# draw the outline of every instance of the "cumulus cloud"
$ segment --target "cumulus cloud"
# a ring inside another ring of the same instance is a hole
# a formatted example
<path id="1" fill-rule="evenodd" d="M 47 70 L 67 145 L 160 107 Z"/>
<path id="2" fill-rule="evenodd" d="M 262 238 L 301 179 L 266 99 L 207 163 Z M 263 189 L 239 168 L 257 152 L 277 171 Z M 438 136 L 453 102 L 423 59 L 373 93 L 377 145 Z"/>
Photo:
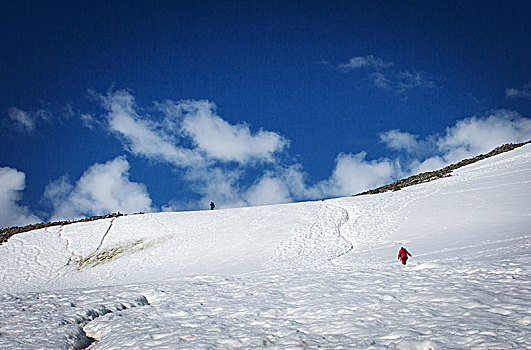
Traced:
<path id="1" fill-rule="evenodd" d="M 204 100 L 168 101 L 157 103 L 150 113 L 159 113 L 155 118 L 136 105 L 134 98 L 130 93 L 120 90 L 100 97 L 107 112 L 103 124 L 124 143 L 124 147 L 134 155 L 167 163 L 179 169 L 188 188 L 199 197 L 195 201 L 173 200 L 162 210 L 175 210 L 205 208 L 212 199 L 219 208 L 281 203 L 302 199 L 314 199 L 350 195 L 391 182 L 398 178 L 422 171 L 434 170 L 456 161 L 483 153 L 505 142 L 519 142 L 531 138 L 530 121 L 517 113 L 503 110 L 464 119 L 447 128 L 443 134 L 434 134 L 423 137 L 399 130 L 390 130 L 379 134 L 380 141 L 397 154 L 394 158 L 370 159 L 365 152 L 353 153 L 341 153 L 336 157 L 334 169 L 328 178 L 311 184 L 301 164 L 290 161 L 286 154 L 290 142 L 281 135 L 271 131 L 258 130 L 254 132 L 248 124 L 232 124 L 217 114 L 215 104 Z M 385 81 L 386 75 L 393 66 L 384 61 L 369 56 L 364 59 L 350 62 L 352 68 L 380 69 L 382 86 L 387 84 L 397 90 L 430 85 L 421 74 L 398 72 L 400 77 Z M 73 199 L 72 193 L 85 193 L 78 189 L 79 183 L 72 189 L 68 188 L 69 181 L 58 181 L 56 198 L 64 197 L 66 203 L 83 203 Z"/>
<path id="2" fill-rule="evenodd" d="M 403 157 L 410 159 L 414 157 L 418 159 L 437 153 L 438 149 L 436 142 L 437 135 L 430 135 L 424 138 L 420 138 L 420 136 L 395 129 L 381 133 L 378 135 L 380 142 L 390 149 L 398 153 Z"/>
<path id="3" fill-rule="evenodd" d="M 424 172 L 433 171 L 442 168 L 452 163 L 446 161 L 443 156 L 433 156 L 424 160 L 418 159 L 414 159 L 410 161 L 409 166 L 410 171 L 407 175 L 419 174 Z"/>
<path id="4" fill-rule="evenodd" d="M 257 201 L 251 193 L 265 187 L 266 180 L 261 185 L 256 184 L 254 189 L 240 188 L 241 177 L 248 169 L 275 167 L 278 162 L 278 157 L 289 145 L 289 141 L 276 132 L 263 130 L 253 131 L 248 124 L 232 124 L 217 115 L 215 104 L 204 100 L 167 101 L 156 104 L 150 111 L 159 114 L 154 117 L 137 106 L 134 97 L 124 89 L 99 96 L 106 111 L 103 125 L 121 140 L 125 148 L 133 155 L 170 164 L 178 169 L 193 190 L 201 196 L 197 203 L 214 198 L 226 207 L 244 206 Z M 189 208 L 189 204 L 173 201 L 162 209 L 167 210 L 179 207 Z"/>
<path id="5" fill-rule="evenodd" d="M 152 211 L 151 200 L 144 185 L 129 180 L 129 162 L 123 157 L 118 157 L 103 164 L 96 163 L 89 168 L 73 186 L 67 177 L 63 177 L 49 184 L 46 188 L 44 198 L 50 201 L 54 208 L 51 220 L 73 219 L 82 217 L 106 214 L 119 211 L 125 213 Z"/>
<path id="6" fill-rule="evenodd" d="M 255 129 L 245 123 L 233 124 L 219 116 L 214 103 L 203 100 L 169 101 L 157 103 L 150 110 L 138 107 L 133 96 L 125 89 L 98 96 L 105 111 L 103 117 L 85 113 L 80 117 L 87 127 L 103 127 L 119 139 L 129 154 L 172 165 L 198 199 L 190 201 L 176 198 L 161 210 L 176 210 L 206 208 L 211 200 L 216 201 L 217 208 L 272 204 L 350 195 L 383 185 L 410 174 L 437 169 L 454 162 L 490 151 L 495 147 L 508 142 L 522 142 L 531 139 L 531 120 L 513 111 L 499 110 L 459 120 L 440 134 L 421 136 L 398 130 L 385 131 L 378 135 L 380 142 L 394 152 L 393 158 L 370 159 L 366 152 L 351 153 L 345 152 L 336 156 L 334 169 L 327 179 L 312 183 L 300 163 L 295 162 L 286 154 L 291 142 L 277 132 Z M 105 163 L 92 165 L 76 182 L 64 176 L 50 183 L 46 188 L 43 198 L 51 203 L 53 210 L 52 220 L 77 218 L 120 211 L 125 213 L 156 210 L 144 185 L 130 180 L 129 169 L 130 165 L 126 158 L 120 156 Z M 0 225 L 21 225 L 41 220 L 26 207 L 19 204 L 25 185 L 25 174 L 11 168 L 0 168 Z M 406 91 L 414 87 L 429 86 L 427 79 L 421 74 L 394 71 L 394 65 L 372 56 L 366 56 L 349 62 L 350 70 L 368 70 L 377 87 Z M 36 121 L 50 118 L 45 112 L 27 112 L 11 107 L 9 114 L 11 121 L 27 132 L 35 131 Z"/>
<path id="7" fill-rule="evenodd" d="M 375 186 L 379 186 L 392 180 L 393 176 L 397 171 L 396 166 L 391 160 L 387 159 L 371 160 L 366 160 L 366 152 L 361 152 L 356 154 L 346 153 L 339 154 L 336 158 L 336 164 L 330 179 L 320 183 L 316 186 L 324 196 L 343 196 L 357 193 Z"/>
<path id="8" fill-rule="evenodd" d="M 314 184 L 308 183 L 308 177 L 300 164 L 294 164 L 288 167 L 278 168 L 273 171 L 268 172 L 243 194 L 243 199 L 247 205 L 259 205 L 291 202 L 298 199 L 318 199 L 351 195 L 387 183 L 392 180 L 399 170 L 398 164 L 389 159 L 367 160 L 365 151 L 357 154 L 341 153 L 336 157 L 335 166 L 329 178 L 318 182 Z"/>
<path id="9" fill-rule="evenodd" d="M 21 226 L 33 223 L 41 222 L 41 220 L 26 207 L 19 204 L 22 193 L 26 186 L 25 179 L 25 173 L 9 167 L 0 167 L 0 227 Z"/>
<path id="10" fill-rule="evenodd" d="M 419 146 L 418 135 L 415 135 L 395 129 L 379 134 L 380 141 L 387 145 L 387 147 L 391 148 L 396 150 L 409 152 L 411 153 L 416 151 Z"/>
<path id="11" fill-rule="evenodd" d="M 166 133 L 153 121 L 147 118 L 141 116 L 135 111 L 136 104 L 133 96 L 123 89 L 104 96 L 100 96 L 104 106 L 108 110 L 107 118 L 108 128 L 123 141 L 124 145 L 128 151 L 135 155 L 166 162 L 179 166 L 189 166 L 193 164 L 203 163 L 204 160 L 198 152 L 178 146 L 178 142 L 170 135 Z"/>
<path id="12" fill-rule="evenodd" d="M 507 143 L 518 143 L 527 141 L 531 139 L 531 120 L 514 111 L 502 110 L 495 110 L 482 115 L 469 117 L 458 121 L 452 126 L 447 127 L 444 134 L 435 134 L 420 138 L 420 136 L 397 130 L 390 130 L 379 135 L 380 141 L 391 149 L 400 152 L 399 158 L 407 175 L 438 169 L 455 162 L 487 152 L 500 145 Z"/>
<path id="13" fill-rule="evenodd" d="M 438 148 L 443 153 L 446 160 L 452 162 L 457 161 L 463 158 L 487 152 L 499 145 L 509 142 L 522 142 L 531 139 L 531 120 L 527 118 L 523 118 L 519 113 L 505 110 L 496 110 L 482 117 L 475 116 L 458 121 L 454 126 L 447 128 L 446 135 L 437 141 Z"/>
<path id="14" fill-rule="evenodd" d="M 209 161 L 229 162 L 233 161 L 243 163 L 256 160 L 270 162 L 274 160 L 273 153 L 282 151 L 288 143 L 282 136 L 275 132 L 260 130 L 253 134 L 248 125 L 242 124 L 232 125 L 216 114 L 215 105 L 207 101 L 182 101 L 178 102 L 168 101 L 156 104 L 159 111 L 163 113 L 163 120 L 159 122 L 153 120 L 147 115 L 142 115 L 137 112 L 137 107 L 133 96 L 126 91 L 120 90 L 101 97 L 104 105 L 108 112 L 107 119 L 109 129 L 116 134 L 123 140 L 127 150 L 136 155 L 167 162 L 180 167 L 189 167 L 206 166 Z"/>
<path id="15" fill-rule="evenodd" d="M 303 169 L 302 165 L 297 163 L 281 169 L 277 172 L 280 176 L 283 182 L 287 185 L 290 190 L 290 192 L 294 198 L 314 199 L 323 198 L 322 186 L 310 185 L 308 183 L 308 175 Z"/>
<path id="16" fill-rule="evenodd" d="M 516 98 L 531 99 L 531 84 L 527 84 L 518 89 L 514 88 L 507 88 L 506 91 L 506 97 L 509 98 Z"/>
<path id="17" fill-rule="evenodd" d="M 283 179 L 276 177 L 271 174 L 266 174 L 256 183 L 247 190 L 244 196 L 246 201 L 250 205 L 265 205 L 291 202 L 293 200 L 288 186 Z"/>
<path id="18" fill-rule="evenodd" d="M 186 180 L 190 182 L 191 188 L 197 193 L 201 195 L 197 205 L 202 208 L 201 203 L 209 203 L 212 199 L 222 206 L 218 207 L 239 207 L 249 205 L 245 201 L 243 197 L 244 188 L 240 181 L 244 172 L 244 168 L 227 169 L 220 166 L 215 167 L 213 166 L 208 168 L 194 168 L 188 169 L 186 176 Z"/>
<path id="19" fill-rule="evenodd" d="M 523 117 L 517 112 L 502 110 L 493 111 L 481 116 L 474 116 L 457 121 L 455 125 L 447 128 L 445 134 L 441 136 L 432 135 L 421 141 L 425 147 L 431 147 L 433 155 L 424 159 L 416 159 L 412 161 L 410 167 L 412 173 L 434 170 L 446 165 L 487 152 L 500 145 L 507 143 L 518 143 L 528 141 L 531 137 L 531 119 Z"/>
<path id="20" fill-rule="evenodd" d="M 427 73 L 420 71 L 411 72 L 406 70 L 398 70 L 393 62 L 387 62 L 382 59 L 371 55 L 362 57 L 360 56 L 351 58 L 348 62 L 337 65 L 337 69 L 341 72 L 346 73 L 354 71 L 362 71 L 373 84 L 380 89 L 391 90 L 398 94 L 403 94 L 408 91 L 414 89 L 434 88 L 436 85 L 433 79 Z"/>
<path id="21" fill-rule="evenodd" d="M 183 113 L 181 128 L 184 134 L 190 136 L 194 143 L 201 152 L 212 158 L 222 161 L 236 161 L 242 163 L 255 159 L 271 162 L 275 153 L 283 150 L 288 143 L 279 133 L 261 130 L 252 135 L 250 128 L 246 124 L 232 125 L 215 114 L 215 107 L 212 103 L 205 101 L 184 101 L 179 104 L 179 108 Z"/>

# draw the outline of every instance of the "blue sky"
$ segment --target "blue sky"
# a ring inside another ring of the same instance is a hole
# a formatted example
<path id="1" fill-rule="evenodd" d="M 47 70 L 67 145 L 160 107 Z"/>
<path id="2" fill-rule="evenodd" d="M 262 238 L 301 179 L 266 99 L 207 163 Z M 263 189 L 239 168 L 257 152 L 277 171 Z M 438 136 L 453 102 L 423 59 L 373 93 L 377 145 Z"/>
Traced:
<path id="1" fill-rule="evenodd" d="M 20 225 L 36 221 L 81 217 L 119 211 L 123 212 L 207 209 L 211 200 L 220 208 L 278 203 L 350 195 L 417 172 L 430 170 L 488 150 L 500 144 L 531 139 L 531 4 L 527 1 L 396 1 L 131 1 L 127 2 L 81 1 L 18 1 L 5 4 L 0 17 L 0 126 L 0 226 Z"/>

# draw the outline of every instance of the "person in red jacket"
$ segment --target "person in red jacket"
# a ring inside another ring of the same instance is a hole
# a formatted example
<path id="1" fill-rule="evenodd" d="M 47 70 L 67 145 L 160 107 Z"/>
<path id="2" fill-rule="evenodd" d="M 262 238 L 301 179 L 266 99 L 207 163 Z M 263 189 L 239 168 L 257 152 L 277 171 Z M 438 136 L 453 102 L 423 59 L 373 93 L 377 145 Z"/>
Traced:
<path id="1" fill-rule="evenodd" d="M 408 254 L 410 256 L 413 256 L 403 247 L 400 248 L 398 255 L 398 259 L 401 260 L 403 265 L 407 265 L 406 264 L 408 258 Z"/>

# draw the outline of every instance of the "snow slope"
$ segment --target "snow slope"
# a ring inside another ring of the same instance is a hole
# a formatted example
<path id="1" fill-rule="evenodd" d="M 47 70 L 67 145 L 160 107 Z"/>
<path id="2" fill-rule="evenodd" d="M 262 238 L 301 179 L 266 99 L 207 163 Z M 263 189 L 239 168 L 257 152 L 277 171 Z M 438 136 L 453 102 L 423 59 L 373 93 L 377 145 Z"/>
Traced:
<path id="1" fill-rule="evenodd" d="M 531 144 L 457 170 L 450 177 L 388 193 L 312 202 L 214 211 L 135 215 L 49 228 L 16 235 L 0 247 L 0 348 L 12 349 L 55 348 L 96 349 L 147 348 L 253 348 L 259 346 L 284 348 L 395 349 L 531 348 Z M 395 256 L 402 244 L 414 255 L 405 266 L 400 265 Z"/>

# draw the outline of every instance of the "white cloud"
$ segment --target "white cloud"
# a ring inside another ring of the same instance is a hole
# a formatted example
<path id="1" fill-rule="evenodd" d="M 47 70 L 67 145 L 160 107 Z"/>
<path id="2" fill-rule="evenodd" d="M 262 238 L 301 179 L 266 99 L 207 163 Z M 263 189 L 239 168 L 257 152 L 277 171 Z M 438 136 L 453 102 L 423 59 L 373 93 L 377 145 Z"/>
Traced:
<path id="1" fill-rule="evenodd" d="M 8 108 L 8 114 L 15 126 L 20 129 L 27 132 L 33 132 L 35 129 L 35 117 L 29 112 L 24 111 L 15 107 Z"/>
<path id="2" fill-rule="evenodd" d="M 230 124 L 215 114 L 213 104 L 206 101 L 187 101 L 181 103 L 181 108 L 185 109 L 187 112 L 182 121 L 182 128 L 183 132 L 191 137 L 194 143 L 201 152 L 212 158 L 223 161 L 235 161 L 243 163 L 253 160 L 272 161 L 274 153 L 282 151 L 288 143 L 282 136 L 274 132 L 261 130 L 253 135 L 248 126 L 243 124 L 235 125 Z"/>
<path id="3" fill-rule="evenodd" d="M 316 186 L 311 186 L 307 185 L 308 179 L 307 181 L 308 175 L 304 172 L 301 164 L 294 164 L 279 171 L 278 172 L 284 182 L 288 187 L 294 198 L 303 198 L 314 199 L 323 198 L 323 193 L 321 189 Z"/>
<path id="4" fill-rule="evenodd" d="M 471 155 L 487 152 L 495 147 L 508 142 L 522 142 L 531 139 L 531 119 L 523 118 L 519 113 L 505 110 L 497 110 L 490 113 L 483 117 L 479 117 L 475 116 L 458 121 L 455 125 L 446 129 L 446 135 L 438 141 L 438 146 L 440 150 L 450 153 L 458 149 L 463 149 Z"/>
<path id="5" fill-rule="evenodd" d="M 74 186 L 69 183 L 65 176 L 49 184 L 45 191 L 45 198 L 51 201 L 54 207 L 54 213 L 51 220 L 70 219 L 111 213 L 119 211 L 123 213 L 143 212 L 152 211 L 151 200 L 144 185 L 129 180 L 129 172 L 130 165 L 124 157 L 118 157 L 103 164 L 95 163 L 84 173 Z"/>
<path id="6" fill-rule="evenodd" d="M 361 152 L 357 154 L 349 154 L 343 153 L 337 156 L 335 168 L 329 178 L 312 185 L 307 183 L 307 176 L 300 164 L 293 164 L 287 167 L 278 167 L 267 171 L 252 185 L 248 187 L 238 185 L 241 174 L 232 172 L 223 171 L 219 169 L 211 169 L 208 178 L 204 178 L 204 173 L 198 171 L 197 176 L 201 177 L 201 181 L 196 181 L 197 191 L 203 194 L 202 199 L 196 204 L 206 203 L 210 200 L 214 200 L 219 208 L 255 205 L 263 205 L 292 202 L 297 199 L 316 199 L 351 195 L 389 182 L 399 170 L 398 165 L 389 159 L 365 160 L 366 152 Z"/>
<path id="7" fill-rule="evenodd" d="M 36 110 L 25 111 L 15 107 L 8 108 L 8 116 L 10 117 L 10 121 L 15 128 L 22 132 L 32 133 L 36 130 L 39 123 L 44 122 L 51 124 L 55 122 L 60 122 L 71 117 L 74 113 L 73 108 L 69 105 L 65 105 L 64 107 L 60 108 L 55 112 L 49 109 L 49 106 Z"/>
<path id="8" fill-rule="evenodd" d="M 108 126 L 110 130 L 120 137 L 128 151 L 135 155 L 170 163 L 177 166 L 191 166 L 197 164 L 201 164 L 205 161 L 198 153 L 192 150 L 177 146 L 177 141 L 165 132 L 155 123 L 149 119 L 141 117 L 135 110 L 136 105 L 133 96 L 126 91 L 121 90 L 104 96 L 100 96 L 108 112 L 107 117 Z"/>
<path id="9" fill-rule="evenodd" d="M 336 157 L 334 169 L 328 178 L 311 184 L 300 163 L 286 162 L 285 152 L 290 142 L 277 133 L 263 130 L 253 131 L 248 124 L 232 124 L 217 115 L 215 105 L 207 101 L 186 101 L 157 103 L 151 111 L 160 114 L 155 119 L 136 105 L 134 98 L 128 91 L 121 90 L 99 97 L 106 111 L 102 122 L 88 113 L 80 116 L 88 127 L 103 126 L 116 135 L 133 155 L 170 164 L 178 168 L 188 186 L 200 199 L 193 202 L 176 199 L 161 209 L 166 210 L 207 208 L 211 200 L 216 202 L 218 208 L 281 203 L 302 199 L 315 199 L 353 194 L 388 183 L 400 177 L 423 171 L 435 170 L 451 163 L 489 151 L 493 148 L 507 142 L 522 142 L 531 139 L 531 120 L 511 111 L 500 110 L 464 119 L 447 128 L 443 135 L 430 135 L 423 137 L 398 130 L 390 130 L 379 135 L 380 142 L 401 154 L 395 159 L 368 160 L 366 153 L 341 153 Z M 74 184 L 65 176 L 49 184 L 44 195 L 54 206 L 53 220 L 104 214 L 118 211 L 125 212 L 150 211 L 154 209 L 146 187 L 129 179 L 129 162 L 123 157 L 118 157 L 104 164 L 94 164 Z M 0 220 L 5 226 L 41 221 L 27 209 L 17 203 L 25 186 L 25 174 L 10 168 L 0 168 Z M 382 70 L 373 72 L 374 83 L 399 90 L 398 80 L 386 80 L 392 65 L 368 55 L 364 60 L 351 61 L 351 65 Z M 16 108 L 10 108 L 10 119 L 26 131 L 35 130 L 35 121 L 51 117 L 43 111 L 25 112 Z M 405 85 L 422 86 L 424 78 L 420 75 L 400 72 Z M 253 184 L 247 185 L 249 177 L 255 178 Z"/>
<path id="10" fill-rule="evenodd" d="M 323 195 L 343 196 L 357 193 L 382 184 L 389 182 L 396 171 L 395 166 L 391 160 L 385 159 L 366 161 L 366 152 L 361 152 L 357 154 L 344 153 L 337 155 L 335 168 L 330 179 L 318 186 L 322 188 Z"/>
<path id="11" fill-rule="evenodd" d="M 424 72 L 417 72 L 411 73 L 406 71 L 404 72 L 399 72 L 396 77 L 396 81 L 395 83 L 397 88 L 398 88 L 397 92 L 402 93 L 415 88 L 434 88 L 435 84 L 433 80 Z"/>
<path id="12" fill-rule="evenodd" d="M 335 184 L 342 184 L 336 187 L 357 191 L 363 187 L 371 187 L 390 181 L 395 178 L 407 176 L 417 173 L 439 169 L 447 165 L 490 151 L 496 147 L 506 143 L 518 143 L 527 141 L 531 139 L 531 119 L 523 117 L 517 112 L 502 110 L 496 110 L 481 116 L 474 116 L 457 121 L 453 126 L 447 128 L 443 135 L 429 135 L 422 139 L 418 136 L 398 130 L 392 130 L 379 134 L 380 141 L 393 150 L 402 152 L 399 157 L 394 160 L 384 160 L 368 162 L 364 160 L 365 154 L 361 153 L 354 156 L 345 157 L 338 156 L 337 164 L 333 175 L 326 185 L 333 189 Z M 354 173 L 360 181 L 349 183 L 355 179 L 349 175 Z"/>
<path id="13" fill-rule="evenodd" d="M 22 192 L 25 188 L 25 174 L 15 169 L 8 167 L 0 167 L 0 227 L 21 226 L 42 221 L 36 215 L 32 214 L 28 208 L 19 204 Z"/>
<path id="14" fill-rule="evenodd" d="M 391 89 L 392 87 L 392 83 L 391 81 L 384 73 L 380 72 L 374 72 L 369 74 L 370 79 L 371 79 L 376 87 L 383 89 Z"/>
<path id="15" fill-rule="evenodd" d="M 432 78 L 427 73 L 420 71 L 403 71 L 396 69 L 394 63 L 385 61 L 372 55 L 362 57 L 354 57 L 350 59 L 348 63 L 344 63 L 337 65 L 339 71 L 346 73 L 363 69 L 364 74 L 366 74 L 368 79 L 378 88 L 393 91 L 398 94 L 403 94 L 408 91 L 414 89 L 419 89 L 434 88 L 436 85 Z"/>
<path id="16" fill-rule="evenodd" d="M 313 185 L 307 183 L 307 176 L 300 164 L 295 164 L 287 168 L 279 169 L 274 173 L 267 174 L 259 183 L 261 191 L 252 192 L 258 199 L 259 194 L 265 198 L 268 204 L 274 203 L 274 199 L 279 203 L 288 202 L 298 198 L 307 199 L 316 199 L 345 196 L 355 194 L 390 182 L 399 171 L 399 166 L 393 161 L 388 159 L 366 160 L 366 152 L 361 152 L 357 154 L 341 153 L 336 157 L 335 166 L 330 177 Z"/>
<path id="17" fill-rule="evenodd" d="M 52 203 L 53 206 L 58 206 L 62 203 L 68 202 L 68 195 L 72 192 L 74 188 L 66 174 L 58 179 L 53 181 L 46 186 L 45 191 L 43 197 L 47 202 Z"/>
<path id="18" fill-rule="evenodd" d="M 444 158 L 440 156 L 434 156 L 432 157 L 421 161 L 421 160 L 413 159 L 409 165 L 410 172 L 407 175 L 419 174 L 420 173 L 437 170 L 442 168 L 450 164 Z"/>
<path id="19" fill-rule="evenodd" d="M 391 62 L 386 62 L 379 58 L 372 55 L 368 55 L 364 57 L 359 56 L 351 58 L 348 63 L 340 64 L 338 66 L 339 69 L 345 72 L 351 70 L 363 68 L 385 69 L 393 66 L 394 64 Z"/>
<path id="20" fill-rule="evenodd" d="M 447 129 L 444 135 L 429 135 L 425 138 L 398 130 L 390 130 L 379 135 L 380 141 L 400 154 L 397 158 L 370 160 L 364 151 L 356 154 L 342 153 L 337 156 L 334 169 L 329 178 L 313 184 L 309 183 L 301 164 L 281 162 L 290 142 L 277 133 L 261 130 L 253 132 L 247 124 L 231 124 L 217 115 L 215 105 L 208 101 L 167 101 L 155 104 L 154 111 L 161 114 L 155 119 L 136 106 L 133 96 L 122 90 L 101 97 L 107 111 L 106 126 L 123 141 L 124 145 L 132 154 L 168 163 L 179 168 L 190 189 L 200 197 L 196 202 L 185 202 L 178 199 L 170 202 L 163 210 L 206 208 L 211 200 L 216 202 L 218 208 L 288 202 L 299 199 L 314 199 L 353 194 L 388 183 L 398 178 L 420 171 L 434 170 L 455 161 L 482 153 L 506 142 L 518 142 L 530 137 L 529 120 L 516 113 L 502 110 L 483 116 L 464 119 Z M 373 57 L 365 60 L 353 61 L 352 65 L 364 65 L 370 68 L 378 67 L 382 69 L 381 80 L 390 72 L 400 77 L 388 81 L 392 88 L 406 90 L 414 87 L 431 86 L 421 73 L 393 72 L 389 69 L 390 65 Z M 256 179 L 252 185 L 247 184 L 250 173 Z"/>
<path id="21" fill-rule="evenodd" d="M 519 89 L 513 88 L 507 88 L 506 91 L 506 97 L 509 98 L 518 98 L 531 99 L 531 84 L 526 84 Z"/>
<path id="22" fill-rule="evenodd" d="M 388 147 L 396 150 L 409 152 L 410 153 L 416 152 L 419 146 L 418 135 L 415 135 L 395 129 L 379 134 L 380 141 L 384 143 Z"/>
<path id="23" fill-rule="evenodd" d="M 92 129 L 100 124 L 99 120 L 94 117 L 93 115 L 84 113 L 80 115 L 80 119 L 81 121 L 84 126 L 90 129 Z"/>
<path id="24" fill-rule="evenodd" d="M 190 182 L 190 188 L 202 196 L 192 207 L 203 207 L 211 201 L 215 202 L 218 208 L 239 207 L 250 205 L 245 201 L 243 193 L 245 189 L 241 187 L 240 182 L 241 177 L 244 172 L 243 169 L 238 168 L 234 169 L 227 169 L 220 167 L 211 167 L 207 168 L 189 168 L 185 176 L 186 180 Z"/>
<path id="25" fill-rule="evenodd" d="M 289 189 L 287 185 L 282 179 L 266 174 L 255 184 L 246 191 L 245 196 L 246 202 L 250 205 L 265 205 L 283 203 L 288 203 L 292 201 Z"/>
<path id="26" fill-rule="evenodd" d="M 531 119 L 523 117 L 517 112 L 502 110 L 489 112 L 489 113 L 483 116 L 475 116 L 457 121 L 455 125 L 447 128 L 445 135 L 437 137 L 432 135 L 423 141 L 426 147 L 432 147 L 436 150 L 434 155 L 424 160 L 415 160 L 410 164 L 411 172 L 415 173 L 434 170 L 458 161 L 475 156 L 479 154 L 486 153 L 498 146 L 507 143 L 518 143 L 527 141 L 531 139 Z"/>
<path id="27" fill-rule="evenodd" d="M 202 202 L 213 200 L 225 207 L 232 207 L 249 205 L 248 200 L 256 202 L 252 194 L 253 190 L 246 195 L 247 188 L 240 188 L 240 178 L 249 168 L 266 167 L 277 162 L 277 155 L 281 153 L 289 146 L 289 142 L 278 133 L 261 130 L 253 133 L 247 124 L 231 124 L 217 115 L 214 104 L 207 101 L 167 101 L 155 104 L 155 111 L 162 113 L 157 120 L 139 110 L 132 95 L 126 91 L 120 90 L 100 97 L 107 112 L 105 118 L 108 129 L 122 141 L 125 148 L 134 155 L 168 163 L 183 170 L 185 180 L 189 182 L 189 187 L 202 197 L 197 204 L 200 208 Z M 179 201 L 173 201 L 162 209 L 185 208 L 190 206 Z"/>
<path id="28" fill-rule="evenodd" d="M 138 112 L 133 96 L 126 91 L 122 90 L 101 97 L 107 112 L 108 128 L 122 139 L 126 148 L 133 154 L 170 163 L 180 167 L 203 167 L 211 161 L 229 162 L 233 161 L 243 163 L 256 160 L 270 162 L 274 160 L 274 153 L 282 151 L 289 143 L 278 133 L 261 130 L 253 134 L 248 126 L 244 124 L 232 125 L 217 115 L 215 111 L 215 105 L 207 101 L 185 101 L 177 102 L 167 101 L 161 104 L 156 104 L 158 109 L 164 116 L 163 122 L 156 122 L 147 115 L 142 116 Z"/>

